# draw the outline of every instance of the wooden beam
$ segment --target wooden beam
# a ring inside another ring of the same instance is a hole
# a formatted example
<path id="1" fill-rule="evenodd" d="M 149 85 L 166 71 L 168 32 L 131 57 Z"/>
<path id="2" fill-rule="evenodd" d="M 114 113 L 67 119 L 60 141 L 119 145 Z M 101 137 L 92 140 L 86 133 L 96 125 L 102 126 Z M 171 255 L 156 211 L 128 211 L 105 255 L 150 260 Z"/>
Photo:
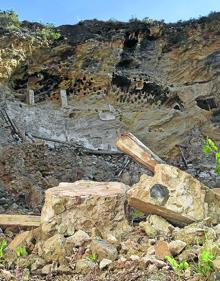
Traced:
<path id="1" fill-rule="evenodd" d="M 141 142 L 132 134 L 130 133 L 125 133 L 123 134 L 117 138 L 116 143 L 117 148 L 123 152 L 131 157 L 132 159 L 151 171 L 154 172 L 155 166 L 157 164 L 161 164 L 165 162 L 161 159 Z"/>
<path id="2" fill-rule="evenodd" d="M 0 214 L 0 225 L 12 225 L 17 226 L 15 225 L 22 226 L 36 226 L 36 227 L 40 226 L 40 216 L 28 215 L 16 215 Z"/>
<path id="3" fill-rule="evenodd" d="M 162 217 L 178 226 L 185 226 L 194 222 L 194 220 L 187 217 L 183 215 L 177 213 L 171 210 L 164 208 L 161 206 L 157 206 L 147 202 L 142 201 L 136 198 L 129 198 L 128 203 L 130 206 L 143 212 L 149 214 L 157 215 Z"/>

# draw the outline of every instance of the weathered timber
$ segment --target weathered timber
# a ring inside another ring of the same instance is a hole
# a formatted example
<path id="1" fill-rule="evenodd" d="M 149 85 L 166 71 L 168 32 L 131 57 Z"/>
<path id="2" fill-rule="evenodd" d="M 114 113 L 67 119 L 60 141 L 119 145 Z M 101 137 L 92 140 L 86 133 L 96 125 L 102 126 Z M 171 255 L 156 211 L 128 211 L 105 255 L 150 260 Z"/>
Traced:
<path id="1" fill-rule="evenodd" d="M 134 136 L 133 134 L 129 133 L 124 133 L 118 137 L 116 141 L 116 144 L 117 148 L 123 152 L 131 157 L 132 159 L 151 171 L 154 172 L 155 168 L 155 165 L 159 163 L 160 164 L 164 163 L 162 159 L 161 159 L 147 147 Z"/>
<path id="2" fill-rule="evenodd" d="M 16 215 L 0 214 L 0 225 L 10 225 L 27 226 L 40 226 L 40 216 L 28 215 Z"/>
<path id="3" fill-rule="evenodd" d="M 160 216 L 165 218 L 175 224 L 179 226 L 184 226 L 192 223 L 196 221 L 185 216 L 179 214 L 171 210 L 163 208 L 164 207 L 154 205 L 154 204 L 147 202 L 145 202 L 139 199 L 130 197 L 132 198 L 129 199 L 129 204 L 130 206 L 139 210 L 143 212 L 148 214 L 152 214 Z"/>
<path id="4" fill-rule="evenodd" d="M 124 154 L 119 151 L 101 150 L 90 149 L 76 143 L 72 141 L 71 142 L 67 142 L 59 140 L 46 137 L 43 137 L 35 135 L 28 133 L 28 135 L 35 139 L 36 139 L 44 140 L 50 142 L 58 143 L 71 147 L 80 151 L 86 154 L 103 155 L 122 155 Z"/>

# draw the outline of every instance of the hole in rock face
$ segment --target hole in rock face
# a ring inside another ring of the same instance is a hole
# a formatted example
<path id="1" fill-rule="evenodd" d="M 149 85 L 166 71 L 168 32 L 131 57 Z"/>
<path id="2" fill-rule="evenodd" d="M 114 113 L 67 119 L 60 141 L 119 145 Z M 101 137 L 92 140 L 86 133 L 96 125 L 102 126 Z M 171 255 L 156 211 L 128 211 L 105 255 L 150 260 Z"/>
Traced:
<path id="1" fill-rule="evenodd" d="M 217 106 L 214 98 L 200 98 L 202 99 L 197 99 L 196 102 L 197 102 L 197 106 L 198 106 L 202 109 L 209 111 L 214 108 L 217 108 Z"/>
<path id="2" fill-rule="evenodd" d="M 128 59 L 124 59 L 120 61 L 117 65 L 117 67 L 124 68 L 128 67 L 132 64 L 133 60 L 134 59 L 130 58 Z"/>
<path id="3" fill-rule="evenodd" d="M 180 107 L 177 103 L 174 107 L 175 110 L 180 110 Z"/>
<path id="4" fill-rule="evenodd" d="M 150 189 L 150 196 L 155 199 L 161 201 L 161 204 L 164 205 L 167 201 L 169 197 L 169 191 L 167 187 L 161 184 L 157 184 L 153 185 Z"/>
<path id="5" fill-rule="evenodd" d="M 139 41 L 135 38 L 129 38 L 129 35 L 127 35 L 125 40 L 124 43 L 124 48 L 130 49 L 134 49 L 136 46 L 138 42 Z"/>
<path id="6" fill-rule="evenodd" d="M 112 80 L 112 85 L 115 85 L 117 87 L 127 91 L 129 88 L 131 84 L 130 78 L 129 80 L 127 77 L 115 74 L 114 73 Z"/>
<path id="7" fill-rule="evenodd" d="M 75 113 L 73 112 L 72 111 L 69 115 L 69 118 L 74 118 L 75 117 Z"/>

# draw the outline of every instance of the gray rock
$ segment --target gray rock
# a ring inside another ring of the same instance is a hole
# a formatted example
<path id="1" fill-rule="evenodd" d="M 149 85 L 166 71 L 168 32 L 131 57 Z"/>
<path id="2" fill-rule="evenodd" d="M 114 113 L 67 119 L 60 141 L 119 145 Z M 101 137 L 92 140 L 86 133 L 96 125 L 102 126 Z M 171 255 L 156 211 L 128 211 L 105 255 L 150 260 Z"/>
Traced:
<path id="1" fill-rule="evenodd" d="M 102 259 L 99 265 L 99 267 L 101 270 L 107 267 L 111 264 L 112 264 L 112 260 L 107 259 L 103 259 L 103 261 Z"/>
<path id="2" fill-rule="evenodd" d="M 44 266 L 41 271 L 43 275 L 44 274 L 47 275 L 51 273 L 52 269 L 52 265 L 50 264 L 48 264 Z"/>
<path id="3" fill-rule="evenodd" d="M 71 244 L 76 247 L 82 246 L 84 243 L 90 240 L 90 236 L 85 232 L 81 230 L 78 230 L 75 234 L 67 238 L 66 241 L 67 244 Z"/>
<path id="4" fill-rule="evenodd" d="M 105 258 L 108 259 L 112 260 L 116 260 L 117 256 L 118 256 L 118 252 L 116 247 L 115 246 L 111 244 L 106 241 L 102 240 L 93 240 L 90 246 L 92 252 L 97 254 L 97 255 L 100 260 Z"/>
<path id="5" fill-rule="evenodd" d="M 96 263 L 95 263 L 91 261 L 86 259 L 81 259 L 83 260 L 78 260 L 76 263 L 76 272 L 79 273 L 86 273 L 95 268 L 96 267 Z"/>
<path id="6" fill-rule="evenodd" d="M 181 253 L 186 246 L 187 244 L 184 242 L 180 240 L 173 240 L 175 241 L 171 241 L 169 244 L 169 249 L 172 255 L 175 256 Z"/>
<path id="7" fill-rule="evenodd" d="M 149 238 L 155 238 L 157 234 L 157 232 L 155 228 L 148 222 L 140 222 L 139 225 L 141 228 L 142 229 L 143 229 Z"/>

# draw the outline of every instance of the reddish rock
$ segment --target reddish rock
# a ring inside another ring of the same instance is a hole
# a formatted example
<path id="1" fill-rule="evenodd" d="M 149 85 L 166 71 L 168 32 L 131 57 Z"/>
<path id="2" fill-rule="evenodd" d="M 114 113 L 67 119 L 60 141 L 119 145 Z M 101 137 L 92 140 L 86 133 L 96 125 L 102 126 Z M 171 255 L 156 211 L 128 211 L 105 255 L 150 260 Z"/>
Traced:
<path id="1" fill-rule="evenodd" d="M 169 244 L 165 241 L 160 241 L 155 245 L 154 249 L 155 247 L 155 254 L 158 259 L 164 259 L 166 255 L 167 256 L 171 256 L 171 253 L 169 249 Z"/>

